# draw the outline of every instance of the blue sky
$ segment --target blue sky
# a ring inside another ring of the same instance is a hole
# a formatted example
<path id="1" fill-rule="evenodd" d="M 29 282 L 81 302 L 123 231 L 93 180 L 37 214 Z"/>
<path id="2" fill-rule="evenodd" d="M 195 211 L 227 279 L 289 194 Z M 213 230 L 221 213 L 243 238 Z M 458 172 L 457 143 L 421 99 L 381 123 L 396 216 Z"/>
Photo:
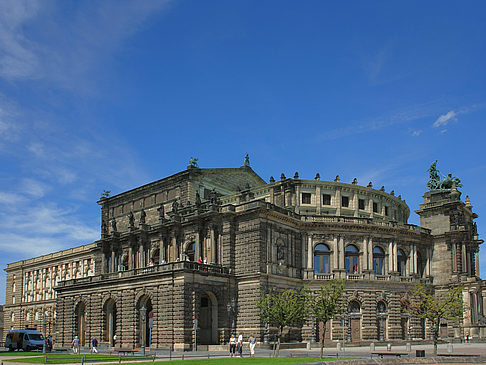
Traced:
<path id="1" fill-rule="evenodd" d="M 297 170 L 302 178 L 313 178 L 317 172 L 327 181 L 339 174 L 344 182 L 357 178 L 360 184 L 373 183 L 403 196 L 413 212 L 421 202 L 430 163 L 438 158 L 439 171 L 461 177 L 463 197 L 469 195 L 478 218 L 479 235 L 484 238 L 486 206 L 483 184 L 486 179 L 485 143 L 486 89 L 486 4 L 481 1 L 456 2 L 440 1 L 196 1 L 65 1 L 1 0 L 0 9 L 0 267 L 5 268 L 7 263 L 97 240 L 99 236 L 100 209 L 96 202 L 104 189 L 117 193 L 184 170 L 191 156 L 199 157 L 199 167 L 239 167 L 248 151 L 253 169 L 266 180 L 283 172 L 290 177 Z M 0 304 L 5 301 L 5 272 L 0 273 Z M 482 273 L 486 273 L 486 251 L 481 256 Z M 418 224 L 418 217 L 412 212 L 409 222 Z"/>

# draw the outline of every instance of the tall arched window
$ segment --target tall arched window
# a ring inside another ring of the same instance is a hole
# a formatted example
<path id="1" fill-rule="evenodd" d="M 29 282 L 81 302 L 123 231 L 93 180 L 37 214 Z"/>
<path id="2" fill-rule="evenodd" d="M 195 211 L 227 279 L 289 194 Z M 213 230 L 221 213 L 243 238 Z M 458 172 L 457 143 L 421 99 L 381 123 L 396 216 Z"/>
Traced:
<path id="1" fill-rule="evenodd" d="M 406 257 L 402 250 L 398 250 L 397 255 L 397 268 L 400 276 L 405 276 L 406 261 Z"/>
<path id="2" fill-rule="evenodd" d="M 189 261 L 195 261 L 195 241 L 187 246 L 185 254 Z"/>
<path id="3" fill-rule="evenodd" d="M 324 244 L 319 244 L 315 246 L 314 251 L 314 272 L 317 273 L 329 273 L 330 271 L 329 262 L 330 264 L 330 250 L 328 246 Z"/>
<path id="4" fill-rule="evenodd" d="M 352 273 L 350 274 L 358 273 L 358 265 L 359 251 L 357 247 L 353 245 L 347 245 L 345 249 L 345 268 L 347 273 Z"/>
<path id="5" fill-rule="evenodd" d="M 377 246 L 373 248 L 373 270 L 376 276 L 377 275 L 383 275 L 384 273 L 383 264 L 385 255 L 383 249 Z"/>

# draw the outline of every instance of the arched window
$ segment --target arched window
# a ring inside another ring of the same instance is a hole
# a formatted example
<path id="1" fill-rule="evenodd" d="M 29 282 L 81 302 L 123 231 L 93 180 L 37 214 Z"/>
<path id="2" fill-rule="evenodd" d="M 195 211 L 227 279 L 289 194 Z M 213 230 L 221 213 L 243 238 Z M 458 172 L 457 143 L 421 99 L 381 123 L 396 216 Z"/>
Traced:
<path id="1" fill-rule="evenodd" d="M 357 247 L 353 245 L 347 245 L 345 249 L 345 268 L 347 273 L 352 273 L 350 274 L 358 273 L 358 265 L 359 251 Z"/>
<path id="2" fill-rule="evenodd" d="M 386 314 L 387 310 L 386 304 L 382 301 L 380 301 L 377 303 L 376 312 L 378 314 Z"/>
<path id="3" fill-rule="evenodd" d="M 383 275 L 384 273 L 384 266 L 383 268 L 384 259 L 385 255 L 383 249 L 377 246 L 373 248 L 373 270 L 376 276 L 377 275 Z"/>
<path id="4" fill-rule="evenodd" d="M 403 252 L 402 250 L 398 250 L 397 255 L 397 268 L 400 276 L 405 276 L 406 261 L 406 257 Z"/>
<path id="5" fill-rule="evenodd" d="M 355 314 L 361 313 L 360 312 L 360 305 L 358 301 L 354 300 L 350 302 L 349 301 L 348 308 L 348 313 Z"/>
<path id="6" fill-rule="evenodd" d="M 330 250 L 328 246 L 324 244 L 319 244 L 315 246 L 314 251 L 314 272 L 317 273 L 329 273 L 330 271 L 329 262 L 330 264 Z"/>
<path id="7" fill-rule="evenodd" d="M 186 249 L 186 253 L 185 251 L 186 256 L 189 260 L 190 261 L 195 261 L 195 250 L 196 246 L 194 241 L 193 243 L 189 244 Z"/>

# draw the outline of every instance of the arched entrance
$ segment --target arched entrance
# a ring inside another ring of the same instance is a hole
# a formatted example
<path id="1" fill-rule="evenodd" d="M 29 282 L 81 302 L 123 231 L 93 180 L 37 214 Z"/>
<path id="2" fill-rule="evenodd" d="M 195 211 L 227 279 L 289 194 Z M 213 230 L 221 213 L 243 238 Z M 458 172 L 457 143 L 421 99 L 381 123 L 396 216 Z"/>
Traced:
<path id="1" fill-rule="evenodd" d="M 189 243 L 186 247 L 185 254 L 186 258 L 190 261 L 195 261 L 195 242 L 191 242 L 193 243 Z"/>
<path id="2" fill-rule="evenodd" d="M 75 312 L 75 335 L 77 335 L 80 341 L 80 345 L 83 346 L 85 345 L 85 340 L 86 338 L 85 334 L 86 328 L 86 306 L 84 302 L 80 302 L 76 305 Z"/>
<path id="3" fill-rule="evenodd" d="M 142 346 L 142 328 L 145 327 L 145 347 L 149 347 L 151 341 L 150 337 L 149 318 L 149 314 L 153 309 L 150 297 L 147 295 L 143 295 L 139 300 L 136 307 L 137 327 L 137 346 Z M 142 306 L 146 308 L 145 319 L 141 318 L 140 308 L 141 310 Z"/>
<path id="4" fill-rule="evenodd" d="M 353 299 L 348 305 L 348 316 L 349 320 L 348 329 L 348 341 L 353 342 L 357 342 L 361 340 L 361 307 L 359 302 Z"/>
<path id="5" fill-rule="evenodd" d="M 115 345 L 113 338 L 116 332 L 116 318 L 117 314 L 116 305 L 115 301 L 111 298 L 106 301 L 106 302 L 103 308 L 104 316 L 104 341 L 109 342 L 111 346 Z"/>
<path id="6" fill-rule="evenodd" d="M 200 299 L 199 316 L 199 343 L 205 345 L 214 344 L 218 344 L 219 341 L 218 336 L 218 304 L 216 296 L 212 292 L 207 292 L 202 294 Z"/>
<path id="7" fill-rule="evenodd" d="M 377 304 L 376 311 L 376 317 L 377 335 L 377 339 L 380 341 L 384 341 L 387 336 L 386 335 L 387 312 L 387 308 L 386 304 L 382 301 L 379 301 Z"/>

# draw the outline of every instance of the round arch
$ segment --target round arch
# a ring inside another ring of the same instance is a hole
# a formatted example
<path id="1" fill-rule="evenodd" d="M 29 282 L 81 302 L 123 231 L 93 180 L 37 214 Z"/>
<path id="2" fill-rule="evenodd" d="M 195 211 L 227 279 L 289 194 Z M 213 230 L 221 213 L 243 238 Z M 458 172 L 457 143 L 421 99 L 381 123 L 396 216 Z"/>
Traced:
<path id="1" fill-rule="evenodd" d="M 199 326 L 200 330 L 199 343 L 206 345 L 218 344 L 219 340 L 218 335 L 218 301 L 216 295 L 210 291 L 206 291 L 201 294 L 200 298 L 199 307 Z"/>

